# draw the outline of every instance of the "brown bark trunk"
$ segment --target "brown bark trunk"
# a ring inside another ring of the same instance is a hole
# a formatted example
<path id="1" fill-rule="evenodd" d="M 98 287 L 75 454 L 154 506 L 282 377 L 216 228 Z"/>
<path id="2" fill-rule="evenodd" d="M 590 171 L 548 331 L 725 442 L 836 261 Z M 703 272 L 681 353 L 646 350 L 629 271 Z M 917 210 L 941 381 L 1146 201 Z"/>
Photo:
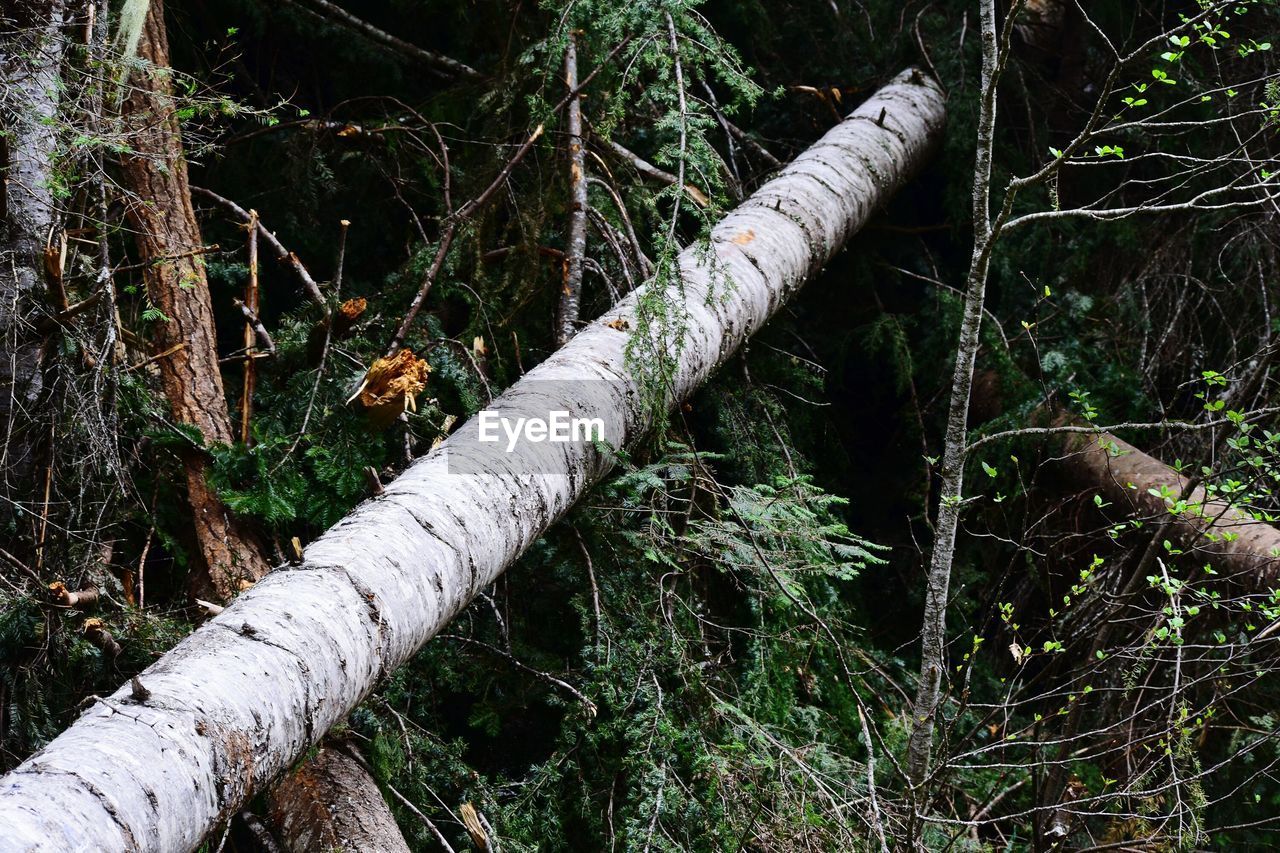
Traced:
<path id="1" fill-rule="evenodd" d="M 1169 533 L 1177 536 L 1179 547 L 1205 555 L 1221 570 L 1228 572 L 1243 584 L 1261 587 L 1269 586 L 1280 573 L 1280 531 L 1221 500 L 1209 499 L 1202 487 L 1193 488 L 1183 511 L 1171 516 L 1170 509 L 1184 490 L 1187 479 L 1169 466 L 1110 434 L 1069 433 L 1065 446 L 1067 467 L 1073 476 L 1087 485 L 1098 488 L 1106 499 L 1134 517 L 1159 518 L 1170 517 Z"/>
<path id="2" fill-rule="evenodd" d="M 125 184 L 135 197 L 130 209 L 150 299 L 165 316 L 156 330 L 156 347 L 161 352 L 174 350 L 159 361 L 162 384 L 177 422 L 197 427 L 206 442 L 231 443 L 233 432 L 218 362 L 213 311 L 202 256 L 194 251 L 204 245 L 191 201 L 187 167 L 168 74 L 169 58 L 162 0 L 152 0 L 138 47 L 139 56 L 152 67 L 132 77 L 124 109 L 134 125 L 134 155 L 124 158 Z M 299 812 L 288 816 L 287 825 L 295 827 L 293 842 L 327 826 L 345 843 L 316 846 L 289 844 L 291 850 L 365 849 L 408 850 L 401 838 L 397 848 L 380 842 L 398 830 L 372 779 L 351 758 L 336 755 L 324 762 L 312 761 L 282 784 L 281 804 L 299 801 Z M 206 481 L 207 457 L 195 450 L 184 458 L 190 507 L 205 571 L 192 573 L 192 588 L 196 595 L 224 602 L 234 596 L 243 581 L 257 581 L 270 570 L 255 539 L 219 500 Z M 376 846 L 345 844 L 354 830 L 367 824 L 382 826 Z M 242 418 L 247 437 L 253 380 L 253 363 L 248 361 Z M 385 813 L 385 821 L 370 823 L 376 806 Z M 256 309 L 256 287 L 251 285 L 252 308 Z M 252 328 L 246 334 L 246 346 L 253 346 Z M 303 807 L 302 794 L 316 796 Z"/>
<path id="3" fill-rule="evenodd" d="M 284 848 L 292 853 L 318 853 L 322 851 L 377 851 L 381 853 L 408 853 L 409 849 L 377 785 L 358 760 L 342 747 L 325 746 L 300 769 L 287 775 L 271 793 L 271 816 L 280 834 Z"/>
<path id="4" fill-rule="evenodd" d="M 197 427 L 206 442 L 231 443 L 232 431 L 218 361 L 213 313 L 202 256 L 190 253 L 203 245 L 191 202 L 186 163 L 168 75 L 168 51 L 161 0 L 152 0 L 139 44 L 139 54 L 151 67 L 132 75 L 124 110 L 134 126 L 133 153 L 123 159 L 125 183 L 134 197 L 130 212 L 151 301 L 166 317 L 156 326 L 157 351 L 174 350 L 158 361 L 163 387 L 177 422 Z M 206 569 L 192 574 L 192 585 L 198 593 L 225 601 L 239 589 L 242 581 L 255 581 L 267 573 L 269 567 L 247 531 L 222 504 L 206 481 L 207 457 L 195 450 L 184 458 L 195 535 Z"/>

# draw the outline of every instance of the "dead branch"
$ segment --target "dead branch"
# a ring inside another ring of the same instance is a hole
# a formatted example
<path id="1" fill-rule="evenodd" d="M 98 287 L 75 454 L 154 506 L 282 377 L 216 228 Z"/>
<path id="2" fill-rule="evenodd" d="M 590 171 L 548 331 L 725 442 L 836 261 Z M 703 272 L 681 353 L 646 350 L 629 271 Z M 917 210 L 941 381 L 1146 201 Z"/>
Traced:
<path id="1" fill-rule="evenodd" d="M 259 303 L 258 258 L 258 215 L 256 210 L 250 210 L 250 220 L 247 225 L 248 235 L 248 266 L 249 272 L 244 301 L 235 300 L 246 320 L 243 336 L 243 342 L 246 353 L 252 356 L 255 337 L 261 340 L 268 351 L 274 354 L 274 344 L 258 317 Z M 256 359 L 248 356 L 243 363 L 243 385 L 241 399 L 240 436 L 241 443 L 248 445 L 251 439 L 251 425 L 253 405 L 253 394 L 256 383 Z"/>
<path id="2" fill-rule="evenodd" d="M 290 5 L 333 23 L 354 31 L 402 55 L 425 63 L 439 70 L 467 79 L 478 80 L 484 77 L 479 72 L 463 63 L 439 53 L 425 49 L 397 37 L 366 22 L 327 0 L 303 0 L 305 7 L 296 0 L 283 0 L 286 5 Z"/>
<path id="3" fill-rule="evenodd" d="M 92 294 L 84 300 L 69 306 L 54 315 L 42 318 L 39 323 L 40 332 L 47 332 L 59 325 L 64 324 L 78 315 L 97 305 L 101 301 L 103 293 L 99 291 Z"/>
<path id="4" fill-rule="evenodd" d="M 56 581 L 48 585 L 51 595 L 56 603 L 62 606 L 79 610 L 86 610 L 96 606 L 99 599 L 99 590 L 95 587 L 89 587 L 76 591 L 70 591 L 62 581 Z"/>
<path id="5" fill-rule="evenodd" d="M 725 119 L 725 125 L 734 138 L 753 151 L 772 168 L 776 170 L 782 168 L 783 164 L 761 144 L 736 125 Z"/>
<path id="6" fill-rule="evenodd" d="M 589 176 L 588 183 L 602 188 L 610 197 L 624 225 L 626 236 L 641 272 L 642 279 L 652 276 L 655 268 L 653 261 L 644 253 L 635 231 L 634 225 L 617 189 L 609 183 L 601 179 Z"/>
<path id="7" fill-rule="evenodd" d="M 247 327 L 270 356 L 274 356 L 277 352 L 273 339 L 263 325 L 256 312 L 243 301 L 238 298 L 233 298 L 233 303 L 240 311 L 245 318 Z M 250 348 L 254 345 L 250 339 L 246 343 L 246 347 Z"/>
<path id="8" fill-rule="evenodd" d="M 490 836 L 482 824 L 480 815 L 471 802 L 465 802 L 459 808 L 459 812 L 466 829 L 477 849 L 485 853 L 491 849 Z"/>
<path id="9" fill-rule="evenodd" d="M 257 222 L 257 233 L 274 251 L 278 261 L 289 266 L 300 280 L 309 298 L 327 313 L 328 306 L 317 283 L 297 256 L 285 248 L 274 234 L 265 228 L 259 218 Z M 190 191 L 195 195 L 199 195 L 212 201 L 223 207 L 247 223 L 255 219 L 250 213 L 236 203 L 202 187 L 191 186 Z"/>
<path id="10" fill-rule="evenodd" d="M 650 163 L 622 145 L 610 139 L 605 139 L 605 145 L 617 156 L 629 164 L 639 173 L 643 176 L 670 185 L 676 185 L 679 180 L 676 176 Z M 709 206 L 710 200 L 699 188 L 687 182 L 684 186 L 686 194 L 699 206 L 705 208 Z"/>
<path id="11" fill-rule="evenodd" d="M 466 645 L 474 646 L 503 659 L 516 668 L 526 672 L 552 685 L 560 688 L 571 694 L 583 705 L 584 709 L 590 717 L 594 717 L 598 711 L 596 705 L 578 689 L 563 680 L 543 671 L 524 663 L 512 655 L 487 643 L 459 635 L 443 634 L 441 638 L 457 641 Z"/>
<path id="12" fill-rule="evenodd" d="M 111 658 L 116 658 L 121 654 L 122 648 L 105 625 L 102 620 L 94 618 L 86 620 L 83 626 L 83 634 L 88 641 L 99 648 L 106 655 Z"/>
<path id="13" fill-rule="evenodd" d="M 225 609 L 222 605 L 196 598 L 195 603 L 202 608 L 208 617 L 212 617 L 221 613 Z"/>
<path id="14" fill-rule="evenodd" d="M 459 227 L 490 202 L 505 183 L 512 172 L 528 153 L 544 132 L 544 126 L 540 123 L 508 161 L 493 181 L 482 193 L 465 204 L 450 216 L 442 231 L 433 262 L 387 350 L 387 356 L 392 355 L 402 347 L 409 330 L 427 297 L 442 266 Z M 578 96 L 630 41 L 628 36 L 616 46 L 599 66 L 578 83 L 550 112 L 556 112 Z"/>
<path id="15" fill-rule="evenodd" d="M 220 251 L 220 245 L 215 243 L 205 246 L 200 246 L 190 250 L 174 254 L 158 256 L 144 262 L 118 266 L 113 269 L 113 273 L 142 269 L 159 263 L 186 259 L 205 254 Z"/>

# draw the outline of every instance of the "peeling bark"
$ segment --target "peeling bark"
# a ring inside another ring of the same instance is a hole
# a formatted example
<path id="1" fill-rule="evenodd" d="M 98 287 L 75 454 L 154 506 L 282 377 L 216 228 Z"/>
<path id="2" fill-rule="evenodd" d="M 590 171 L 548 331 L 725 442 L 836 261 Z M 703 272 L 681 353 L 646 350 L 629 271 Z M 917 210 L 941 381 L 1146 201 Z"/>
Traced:
<path id="1" fill-rule="evenodd" d="M 1187 510 L 1174 514 L 1170 512 L 1176 498 L 1184 492 L 1188 479 L 1166 464 L 1108 433 L 1096 434 L 1070 433 L 1065 444 L 1066 455 L 1064 462 L 1073 477 L 1082 484 L 1099 489 L 1106 499 L 1134 517 L 1171 519 L 1168 532 L 1178 539 L 1180 547 L 1205 555 L 1243 585 L 1266 589 L 1274 585 L 1280 573 L 1280 530 L 1219 499 L 1210 499 L 1203 488 L 1195 487 L 1187 497 Z M 1162 497 L 1159 493 L 1163 486 L 1173 498 Z"/>
<path id="2" fill-rule="evenodd" d="M 270 797 L 272 821 L 278 828 L 285 849 L 291 853 L 320 853 L 324 851 L 377 851 L 381 853 L 408 853 L 409 849 L 388 806 L 375 782 L 356 757 L 345 750 L 354 748 L 348 745 L 344 747 L 325 746 L 301 768 L 288 776 L 276 786 Z"/>
<path id="3" fill-rule="evenodd" d="M 176 421 L 196 427 L 206 442 L 231 443 L 233 435 L 219 367 L 213 313 L 202 256 L 192 253 L 203 244 L 193 209 L 179 125 L 173 106 L 163 2 L 152 0 L 137 49 L 149 67 L 131 76 L 124 110 L 134 128 L 133 152 L 123 159 L 124 182 L 135 198 L 129 208 L 151 302 L 165 315 L 156 327 L 156 347 L 164 356 L 158 359 L 162 384 Z M 194 450 L 184 458 L 190 507 L 197 541 L 207 573 L 192 573 L 195 594 L 225 600 L 237 593 L 242 583 L 259 580 L 269 568 L 243 525 L 234 519 L 207 483 L 207 457 Z"/>
<path id="4" fill-rule="evenodd" d="M 62 31 L 65 8 L 64 0 L 17 0 L 0 10 L 0 123 L 5 133 L 0 143 L 4 173 L 0 196 L 4 214 L 0 226 L 0 432 L 0 471 L 8 494 L 18 499 L 33 492 L 27 483 L 35 466 L 41 429 L 31 421 L 42 391 L 43 336 L 38 328 L 41 315 L 48 316 L 44 294 L 44 250 L 57 218 L 53 194 L 61 65 L 66 40 Z"/>
<path id="5" fill-rule="evenodd" d="M 271 782 L 461 610 L 612 468 L 614 456 L 597 443 L 521 444 L 508 454 L 498 445 L 462 442 L 456 433 L 307 548 L 302 564 L 273 572 L 141 675 L 151 695 L 138 703 L 127 687 L 91 707 L 73 726 L 0 782 L 0 849 L 189 850 L 263 786 Z M 688 315 L 688 336 L 675 359 L 667 403 L 674 404 L 692 392 L 834 255 L 926 158 L 940 134 L 944 111 L 941 90 L 914 70 L 897 77 L 711 230 L 710 247 L 691 247 L 678 258 L 683 283 L 670 282 L 665 296 Z M 605 421 L 605 434 L 630 448 L 644 435 L 653 417 L 624 355 L 639 301 L 649 282 L 590 325 L 490 405 L 506 417 L 545 414 L 548 406 Z"/>

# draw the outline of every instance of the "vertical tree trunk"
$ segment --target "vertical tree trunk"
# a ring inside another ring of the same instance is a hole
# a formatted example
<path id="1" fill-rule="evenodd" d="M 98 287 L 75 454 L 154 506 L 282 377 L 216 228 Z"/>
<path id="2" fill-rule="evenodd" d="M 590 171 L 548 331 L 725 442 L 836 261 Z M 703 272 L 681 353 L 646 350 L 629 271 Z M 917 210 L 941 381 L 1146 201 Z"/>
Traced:
<path id="1" fill-rule="evenodd" d="M 575 334 L 580 313 L 581 288 L 586 247 L 586 219 L 588 204 L 581 105 L 581 95 L 572 95 L 567 106 L 567 127 L 570 162 L 570 185 L 571 199 L 569 225 L 563 274 L 563 282 L 556 333 L 557 344 L 562 346 Z M 565 57 L 565 83 L 571 96 L 578 86 L 576 34 L 570 31 Z"/>
<path id="2" fill-rule="evenodd" d="M 125 183 L 135 196 L 130 208 L 151 301 L 166 316 L 157 329 L 157 345 L 161 352 L 183 345 L 159 361 L 163 387 L 177 421 L 197 427 L 206 442 L 231 443 L 233 432 L 219 367 L 213 313 L 204 265 L 197 251 L 203 243 L 193 209 L 180 129 L 174 110 L 162 0 L 151 1 L 138 46 L 138 54 L 150 67 L 132 76 L 125 109 L 134 127 L 133 154 L 124 160 Z M 204 571 L 192 573 L 194 592 L 224 603 L 235 595 L 242 581 L 257 581 L 270 570 L 255 539 L 224 507 L 206 481 L 207 458 L 195 449 L 185 456 L 188 493 L 197 542 L 204 561 Z M 253 387 L 253 362 L 247 361 L 242 424 L 247 436 Z M 251 310 L 257 310 L 256 273 L 256 213 L 250 237 L 255 250 L 249 297 Z M 386 820 L 382 821 L 379 838 L 399 833 L 385 805 L 381 804 Z M 363 776 L 365 789 L 376 786 L 353 761 L 342 777 Z M 300 771 L 307 778 L 331 778 L 329 769 L 307 767 Z M 253 346 L 253 328 L 246 329 L 246 346 Z"/>
<path id="3" fill-rule="evenodd" d="M 42 431 L 32 419 L 42 388 L 43 340 L 36 327 L 45 303 L 44 249 L 57 219 L 54 195 L 60 75 L 65 39 L 62 29 L 65 9 L 63 0 L 6 0 L 0 13 L 0 124 L 5 132 L 0 142 L 4 179 L 0 186 L 4 222 L 0 223 L 0 443 L 0 473 L 6 494 L 18 501 L 34 493 L 29 483 L 36 460 Z"/>
<path id="4" fill-rule="evenodd" d="M 281 781 L 271 794 L 271 816 L 281 835 L 284 849 L 292 853 L 320 853 L 324 851 L 376 851 L 380 853 L 408 853 L 409 849 L 376 783 L 357 758 L 340 746 L 325 746 L 301 768 Z"/>
<path id="5" fill-rule="evenodd" d="M 253 407 L 253 396 L 256 385 L 256 350 L 255 345 L 258 337 L 253 323 L 246 319 L 243 336 L 245 358 L 243 368 L 243 383 L 240 413 L 240 442 L 250 444 Z M 260 316 L 258 253 L 258 216 L 256 210 L 250 210 L 250 222 L 247 226 L 248 236 L 248 252 L 249 276 L 245 293 L 244 306 L 255 318 Z"/>
<path id="6" fill-rule="evenodd" d="M 131 76 L 125 110 L 133 127 L 132 153 L 123 159 L 125 184 L 134 196 L 129 211 L 145 272 L 149 299 L 164 315 L 155 332 L 159 351 L 174 350 L 158 361 L 163 387 L 176 421 L 196 427 L 206 442 L 231 443 L 232 430 L 219 367 L 212 307 L 202 257 L 195 253 L 203 244 L 191 201 L 187 170 L 178 121 L 174 111 L 162 0 L 152 0 L 137 49 L 149 67 Z M 194 448 L 184 456 L 190 508 L 205 571 L 192 573 L 195 591 L 226 601 L 238 590 L 242 581 L 255 581 L 267 573 L 268 565 L 240 522 L 234 519 L 206 482 L 207 456 Z"/>
<path id="7" fill-rule="evenodd" d="M 994 0 L 980 0 L 982 59 L 982 90 L 972 202 L 974 241 L 953 375 L 949 411 L 941 463 L 941 486 L 934 542 L 928 571 L 922 633 L 922 659 L 913 711 L 914 725 L 908 746 L 908 776 L 913 787 L 920 787 L 929 774 L 936 715 L 942 695 L 942 681 L 947 668 L 945 646 L 947 604 L 956 537 L 961 510 L 968 414 L 982 321 L 990 257 L 993 246 L 989 203 L 999 61 L 999 49 Z"/>

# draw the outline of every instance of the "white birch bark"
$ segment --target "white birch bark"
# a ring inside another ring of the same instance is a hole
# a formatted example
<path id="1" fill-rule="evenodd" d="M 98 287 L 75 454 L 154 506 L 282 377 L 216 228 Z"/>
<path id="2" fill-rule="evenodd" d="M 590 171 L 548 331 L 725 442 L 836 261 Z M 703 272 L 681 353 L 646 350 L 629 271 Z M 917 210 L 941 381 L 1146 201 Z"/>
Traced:
<path id="1" fill-rule="evenodd" d="M 448 440 L 309 546 L 303 563 L 270 574 L 139 676 L 150 696 L 135 702 L 128 686 L 93 704 L 65 733 L 0 781 L 0 850 L 190 850 L 259 788 L 272 781 L 468 603 L 612 467 L 612 456 L 595 443 L 521 444 L 517 449 Z M 683 288 L 670 284 L 667 296 L 688 312 L 688 332 L 676 366 L 670 404 L 691 393 L 825 263 L 923 162 L 939 135 L 944 116 L 943 94 L 917 71 L 897 77 L 712 229 L 710 251 L 692 247 L 680 256 Z M 642 287 L 588 327 L 490 405 L 510 417 L 556 409 L 605 421 L 607 438 L 628 447 L 644 434 L 650 417 L 623 355 L 634 315 Z M 575 391 L 571 399 L 552 397 L 567 381 Z"/>

